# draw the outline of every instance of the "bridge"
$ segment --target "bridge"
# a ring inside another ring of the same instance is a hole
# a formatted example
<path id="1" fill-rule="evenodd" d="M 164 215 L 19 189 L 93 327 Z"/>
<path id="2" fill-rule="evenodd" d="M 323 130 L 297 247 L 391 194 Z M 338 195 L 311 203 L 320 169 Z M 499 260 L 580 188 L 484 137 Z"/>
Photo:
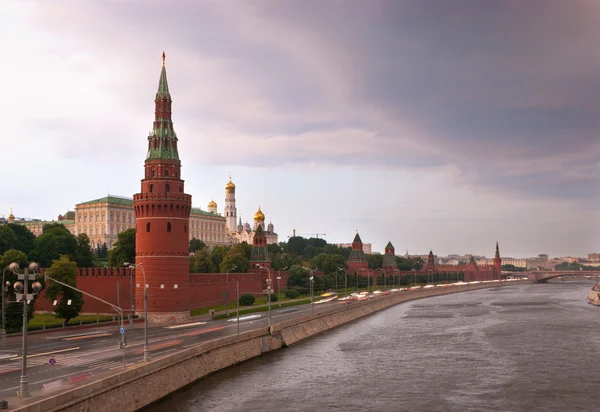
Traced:
<path id="1" fill-rule="evenodd" d="M 585 271 L 569 270 L 565 271 L 555 270 L 542 270 L 523 272 L 502 271 L 502 278 L 511 277 L 519 277 L 523 278 L 525 277 L 536 283 L 545 283 L 550 279 L 562 277 L 599 277 L 600 269 L 597 271 Z"/>

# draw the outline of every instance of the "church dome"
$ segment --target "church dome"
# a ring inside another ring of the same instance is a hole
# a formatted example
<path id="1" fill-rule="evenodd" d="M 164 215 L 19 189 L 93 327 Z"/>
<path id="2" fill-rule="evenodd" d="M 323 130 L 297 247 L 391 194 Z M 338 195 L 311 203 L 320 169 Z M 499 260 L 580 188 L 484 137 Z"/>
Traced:
<path id="1" fill-rule="evenodd" d="M 8 216 L 8 220 L 10 221 L 12 220 L 13 222 L 15 218 L 12 212 L 12 207 L 10 213 Z"/>
<path id="2" fill-rule="evenodd" d="M 254 220 L 257 221 L 264 221 L 265 217 L 265 216 L 261 210 L 260 205 L 257 211 L 254 216 Z"/>
<path id="3" fill-rule="evenodd" d="M 211 200 L 208 204 L 208 208 L 216 208 L 217 206 L 216 202 L 213 201 L 215 200 Z"/>
<path id="4" fill-rule="evenodd" d="M 227 191 L 231 191 L 235 190 L 236 187 L 234 183 L 232 182 L 231 178 L 231 176 L 229 181 L 225 186 L 225 187 Z"/>
<path id="5" fill-rule="evenodd" d="M 274 225 L 270 222 L 267 227 L 267 231 L 270 232 L 274 232 Z"/>

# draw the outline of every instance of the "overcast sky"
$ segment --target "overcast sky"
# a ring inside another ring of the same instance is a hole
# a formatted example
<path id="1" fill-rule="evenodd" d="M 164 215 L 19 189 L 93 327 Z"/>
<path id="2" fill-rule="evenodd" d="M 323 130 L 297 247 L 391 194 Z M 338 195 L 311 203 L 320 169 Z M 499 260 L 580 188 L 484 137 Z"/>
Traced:
<path id="1" fill-rule="evenodd" d="M 351 242 L 356 231 L 379 252 L 390 239 L 398 251 L 419 254 L 471 253 L 492 256 L 497 238 L 504 256 L 525 257 L 540 254 L 581 256 L 600 251 L 600 2 L 595 0 L 435 0 L 111 1 L 6 1 L 0 2 L 1 72 L 2 84 L 0 145 L 4 158 L 0 215 L 7 216 L 12 205 L 16 217 L 52 219 L 81 202 L 111 194 L 129 196 L 139 191 L 163 49 L 167 70 L 186 192 L 193 196 L 193 204 L 204 209 L 213 196 L 221 213 L 229 172 L 237 186 L 238 214 L 250 221 L 259 204 L 283 242 L 295 227 L 300 234 L 325 233 L 328 242 Z"/>

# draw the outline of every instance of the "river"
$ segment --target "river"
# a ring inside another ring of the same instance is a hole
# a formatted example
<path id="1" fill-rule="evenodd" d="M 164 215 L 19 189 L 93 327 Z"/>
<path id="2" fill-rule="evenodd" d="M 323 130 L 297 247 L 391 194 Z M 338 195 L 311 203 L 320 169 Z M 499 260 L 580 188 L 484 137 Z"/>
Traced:
<path id="1" fill-rule="evenodd" d="M 550 284 L 525 284 L 447 295 L 404 303 L 339 328 L 210 376 L 146 409 L 151 412 L 324 411 L 499 411 L 600 411 L 598 392 L 600 388 L 600 308 L 586 303 L 586 296 L 594 282 L 576 281 L 558 281 Z"/>

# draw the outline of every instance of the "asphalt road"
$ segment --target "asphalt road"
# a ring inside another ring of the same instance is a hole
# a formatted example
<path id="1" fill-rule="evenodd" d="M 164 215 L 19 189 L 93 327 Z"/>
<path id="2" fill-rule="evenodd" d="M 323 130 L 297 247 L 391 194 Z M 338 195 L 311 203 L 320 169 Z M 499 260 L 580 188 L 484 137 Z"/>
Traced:
<path id="1" fill-rule="evenodd" d="M 94 328 L 93 330 L 50 333 L 39 336 L 29 342 L 27 361 L 27 373 L 31 395 L 35 396 L 45 392 L 49 393 L 68 388 L 73 385 L 94 379 L 125 368 L 130 368 L 143 361 L 144 337 L 143 324 L 136 324 L 134 330 L 125 325 L 127 342 L 125 349 L 118 348 L 121 337 L 118 327 Z M 237 333 L 237 322 L 224 319 L 215 321 L 193 321 L 189 323 L 171 326 L 149 328 L 149 348 L 153 360 L 194 346 L 206 341 Z M 20 385 L 21 367 L 21 338 L 0 345 L 0 399 L 14 397 Z M 312 309 L 310 305 L 304 305 L 279 309 L 274 303 L 272 313 L 272 322 L 275 323 L 309 313 Z M 266 327 L 268 323 L 268 312 L 240 316 L 240 332 Z M 339 302 L 315 305 L 315 312 L 329 311 L 340 306 Z M 53 367 L 49 362 L 51 358 L 56 361 Z"/>

